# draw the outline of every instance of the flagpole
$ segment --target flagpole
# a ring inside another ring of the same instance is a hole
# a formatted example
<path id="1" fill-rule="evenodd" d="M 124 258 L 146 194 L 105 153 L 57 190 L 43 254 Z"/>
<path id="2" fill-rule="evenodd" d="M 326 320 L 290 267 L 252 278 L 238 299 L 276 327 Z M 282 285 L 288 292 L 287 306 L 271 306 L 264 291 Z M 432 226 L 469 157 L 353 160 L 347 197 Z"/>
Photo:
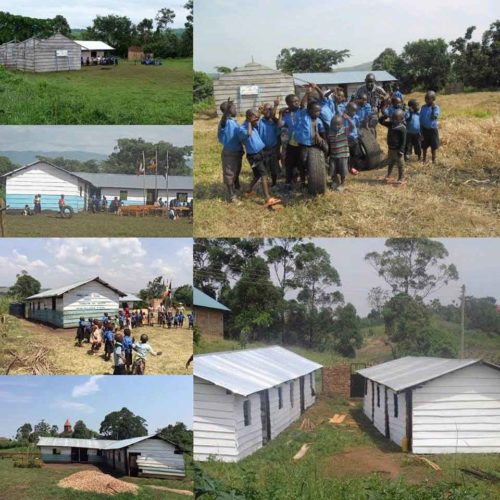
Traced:
<path id="1" fill-rule="evenodd" d="M 166 173 L 166 182 L 167 200 L 167 207 L 170 208 L 169 195 L 169 152 L 167 149 L 167 154 Z"/>
<path id="2" fill-rule="evenodd" d="M 158 151 L 156 148 L 155 153 L 156 151 L 155 168 L 155 203 L 158 198 L 158 194 L 157 179 L 158 161 Z"/>
<path id="3" fill-rule="evenodd" d="M 145 180 L 146 174 L 146 169 L 145 154 L 143 149 L 143 164 L 144 168 L 143 177 L 143 188 L 144 204 L 144 208 L 146 205 L 146 184 Z M 144 212 L 143 210 L 143 214 L 144 216 Z"/>

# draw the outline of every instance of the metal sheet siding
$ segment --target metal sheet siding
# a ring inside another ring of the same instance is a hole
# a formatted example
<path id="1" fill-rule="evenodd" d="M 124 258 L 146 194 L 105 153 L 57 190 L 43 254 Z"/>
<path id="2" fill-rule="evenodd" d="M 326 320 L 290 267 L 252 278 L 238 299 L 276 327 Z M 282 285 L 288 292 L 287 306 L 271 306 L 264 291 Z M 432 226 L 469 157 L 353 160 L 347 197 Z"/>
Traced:
<path id="1" fill-rule="evenodd" d="M 138 460 L 138 464 L 140 471 L 140 475 L 155 476 L 159 477 L 166 476 L 179 476 L 183 477 L 185 474 L 185 466 L 183 454 L 174 454 L 175 446 L 160 439 L 156 439 L 150 438 L 137 443 L 128 447 L 128 453 L 140 453 Z"/>
<path id="2" fill-rule="evenodd" d="M 500 453 L 500 371 L 491 367 L 479 364 L 464 368 L 431 381 L 413 390 L 413 452 L 418 454 L 439 453 Z"/>
<path id="3" fill-rule="evenodd" d="M 399 446 L 401 446 L 403 437 L 406 437 L 406 408 L 405 393 L 401 393 L 397 394 L 398 404 L 398 417 L 394 417 L 394 391 L 388 389 L 388 407 L 389 419 L 390 439 Z"/>
<path id="4" fill-rule="evenodd" d="M 235 411 L 235 395 L 227 393 L 225 389 L 195 377 L 194 382 L 194 418 L 193 423 L 194 459 L 200 461 L 206 461 L 210 456 L 214 456 L 223 461 L 237 461 Z"/>
<path id="5" fill-rule="evenodd" d="M 237 456 L 234 461 L 237 461 L 253 453 L 257 450 L 262 447 L 262 442 L 263 436 L 262 431 L 260 394 L 253 394 L 247 397 L 235 395 L 235 413 L 237 444 Z M 250 425 L 244 426 L 244 420 L 243 405 L 246 400 L 250 400 Z"/>

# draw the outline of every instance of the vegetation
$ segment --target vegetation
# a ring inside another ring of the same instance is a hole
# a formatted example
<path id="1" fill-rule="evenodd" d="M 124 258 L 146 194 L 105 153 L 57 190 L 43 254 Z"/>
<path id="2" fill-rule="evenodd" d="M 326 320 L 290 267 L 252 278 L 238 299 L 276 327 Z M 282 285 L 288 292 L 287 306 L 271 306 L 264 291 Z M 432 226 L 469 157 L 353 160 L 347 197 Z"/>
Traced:
<path id="1" fill-rule="evenodd" d="M 424 236 L 437 237 L 449 236 L 460 237 L 495 236 L 500 232 L 499 212 L 500 208 L 500 166 L 497 153 L 500 144 L 498 113 L 500 109 L 500 94 L 496 92 L 479 92 L 456 95 L 438 95 L 438 101 L 442 114 L 440 125 L 441 146 L 437 166 L 423 165 L 412 160 L 406 164 L 407 186 L 403 189 L 396 189 L 382 184 L 379 179 L 386 173 L 381 170 L 368 171 L 347 179 L 346 191 L 340 194 L 330 191 L 313 198 L 300 191 L 287 192 L 278 186 L 272 191 L 283 200 L 284 209 L 277 212 L 266 210 L 259 198 L 241 198 L 234 204 L 224 203 L 226 193 L 222 180 L 220 149 L 216 134 L 218 119 L 212 118 L 206 119 L 206 113 L 194 121 L 196 185 L 195 235 L 199 237 L 219 236 L 224 237 L 268 236 L 279 237 L 295 236 L 356 237 Z M 249 185 L 252 173 L 245 158 L 241 179 L 244 190 Z M 377 139 L 383 151 L 387 150 L 385 133 L 380 126 Z M 423 93 L 405 95 L 405 99 L 415 98 L 423 104 Z M 469 136 L 471 141 L 461 141 L 456 138 Z"/>
<path id="2" fill-rule="evenodd" d="M 112 412 L 105 416 L 104 420 L 101 423 L 99 431 L 102 436 L 107 439 L 121 440 L 136 437 L 147 436 L 148 432 L 146 426 L 146 420 L 138 415 L 134 415 L 131 411 L 124 407 L 121 410 Z"/>
<path id="3" fill-rule="evenodd" d="M 41 289 L 41 283 L 33 277 L 29 275 L 27 271 L 24 270 L 17 274 L 16 275 L 16 283 L 9 288 L 8 294 L 9 296 L 21 301 L 32 295 L 39 293 Z"/>
<path id="4" fill-rule="evenodd" d="M 286 73 L 290 74 L 298 72 L 328 72 L 332 71 L 332 66 L 336 65 L 344 61 L 344 59 L 350 55 L 349 50 L 313 49 L 304 49 L 292 47 L 282 49 L 276 60 L 276 68 Z"/>
<path id="5" fill-rule="evenodd" d="M 33 37 L 46 38 L 56 33 L 60 33 L 68 37 L 72 36 L 69 24 L 63 15 L 58 15 L 51 19 L 40 19 L 17 15 L 14 15 L 4 11 L 0 11 L 0 44 L 15 40 L 20 41 Z"/>
<path id="6" fill-rule="evenodd" d="M 193 289 L 191 285 L 182 285 L 176 289 L 173 295 L 173 303 L 181 303 L 187 307 L 191 307 L 193 302 Z"/>
<path id="7" fill-rule="evenodd" d="M 79 71 L 48 73 L 22 73 L 10 72 L 0 66 L 0 91 L 2 95 L 2 102 L 0 108 L 0 120 L 2 124 L 11 125 L 28 124 L 32 125 L 41 124 L 61 125 L 74 124 L 118 125 L 123 124 L 192 124 L 192 58 L 164 60 L 162 66 L 147 66 L 125 61 L 116 66 L 96 66 L 84 67 Z"/>

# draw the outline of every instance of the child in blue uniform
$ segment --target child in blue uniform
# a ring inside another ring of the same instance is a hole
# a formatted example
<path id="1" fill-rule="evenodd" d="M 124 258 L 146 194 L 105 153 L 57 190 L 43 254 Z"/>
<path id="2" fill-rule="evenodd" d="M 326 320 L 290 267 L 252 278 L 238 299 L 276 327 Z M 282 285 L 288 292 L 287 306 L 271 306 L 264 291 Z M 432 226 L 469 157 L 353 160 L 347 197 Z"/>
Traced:
<path id="1" fill-rule="evenodd" d="M 440 143 L 438 127 L 438 119 L 440 115 L 440 108 L 436 103 L 436 93 L 433 91 L 428 91 L 425 96 L 425 100 L 426 104 L 420 109 L 420 122 L 423 139 L 422 143 L 423 155 L 422 162 L 426 162 L 428 148 L 431 147 L 432 163 L 435 163 L 437 158 L 437 153 Z"/>
<path id="2" fill-rule="evenodd" d="M 287 135 L 286 144 L 283 156 L 285 167 L 285 184 L 290 187 L 295 177 L 297 172 L 300 172 L 302 168 L 300 156 L 300 148 L 295 136 L 298 118 L 298 114 L 301 108 L 301 104 L 298 97 L 294 94 L 288 94 L 285 99 L 287 107 L 281 110 L 279 116 L 279 125 Z"/>
<path id="3" fill-rule="evenodd" d="M 278 161 L 279 151 L 279 147 L 280 129 L 278 125 L 278 118 L 276 114 L 279 104 L 279 98 L 274 101 L 274 107 L 267 103 L 262 106 L 262 116 L 258 122 L 257 129 L 262 140 L 265 146 L 263 154 L 267 169 L 271 176 L 272 186 L 276 185 L 279 172 L 279 165 Z"/>
<path id="4" fill-rule="evenodd" d="M 412 148 L 420 161 L 421 159 L 421 132 L 419 107 L 418 103 L 415 99 L 411 99 L 408 103 L 409 108 L 405 115 L 405 119 L 407 126 L 406 146 L 405 153 L 405 161 L 410 160 L 408 159 L 412 153 Z"/>
<path id="5" fill-rule="evenodd" d="M 361 153 L 359 145 L 359 135 L 358 131 L 359 125 L 359 119 L 357 115 L 358 107 L 354 101 L 350 101 L 347 105 L 343 114 L 344 122 L 344 126 L 348 140 L 349 151 L 350 153 L 349 170 L 352 175 L 357 175 L 358 171 L 354 166 L 357 158 L 361 156 Z"/>
<path id="6" fill-rule="evenodd" d="M 221 154 L 223 173 L 223 179 L 227 189 L 227 201 L 232 203 L 236 198 L 235 190 L 240 190 L 240 183 L 239 178 L 242 166 L 243 149 L 238 134 L 239 125 L 236 119 L 237 113 L 236 106 L 229 100 L 221 104 L 220 109 L 223 114 L 218 126 L 217 134 L 219 142 L 224 146 Z"/>
<path id="7" fill-rule="evenodd" d="M 269 187 L 267 166 L 264 157 L 264 153 L 265 145 L 260 136 L 258 128 L 259 117 L 257 109 L 248 109 L 246 112 L 246 119 L 238 131 L 240 140 L 244 145 L 246 152 L 247 159 L 252 169 L 253 175 L 253 179 L 246 194 L 249 196 L 255 194 L 254 188 L 261 179 L 267 207 L 280 203 L 280 199 L 271 197 L 269 191 Z"/>
<path id="8" fill-rule="evenodd" d="M 114 351 L 114 344 L 113 325 L 108 323 L 106 323 L 104 331 L 104 344 L 105 342 L 104 350 L 105 354 L 104 358 L 106 362 L 109 360 L 111 355 Z"/>
<path id="9" fill-rule="evenodd" d="M 368 102 L 368 97 L 366 93 L 361 93 L 357 100 L 357 110 L 356 115 L 358 119 L 359 127 L 368 127 L 368 121 L 372 113 L 372 109 L 370 104 Z"/>

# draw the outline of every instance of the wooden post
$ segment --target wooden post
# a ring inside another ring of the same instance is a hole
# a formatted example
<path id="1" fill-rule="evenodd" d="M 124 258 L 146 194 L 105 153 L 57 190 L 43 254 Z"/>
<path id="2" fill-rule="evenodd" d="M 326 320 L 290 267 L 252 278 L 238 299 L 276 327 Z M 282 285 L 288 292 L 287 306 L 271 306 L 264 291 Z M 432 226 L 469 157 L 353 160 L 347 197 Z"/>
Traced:
<path id="1" fill-rule="evenodd" d="M 4 217 L 4 213 L 6 209 L 5 202 L 2 197 L 1 199 L 0 197 L 0 237 L 4 237 L 5 235 Z"/>
<path id="2" fill-rule="evenodd" d="M 461 302 L 461 333 L 460 354 L 460 358 L 464 360 L 465 329 L 465 289 L 466 289 L 465 285 L 466 284 L 462 285 Z"/>

